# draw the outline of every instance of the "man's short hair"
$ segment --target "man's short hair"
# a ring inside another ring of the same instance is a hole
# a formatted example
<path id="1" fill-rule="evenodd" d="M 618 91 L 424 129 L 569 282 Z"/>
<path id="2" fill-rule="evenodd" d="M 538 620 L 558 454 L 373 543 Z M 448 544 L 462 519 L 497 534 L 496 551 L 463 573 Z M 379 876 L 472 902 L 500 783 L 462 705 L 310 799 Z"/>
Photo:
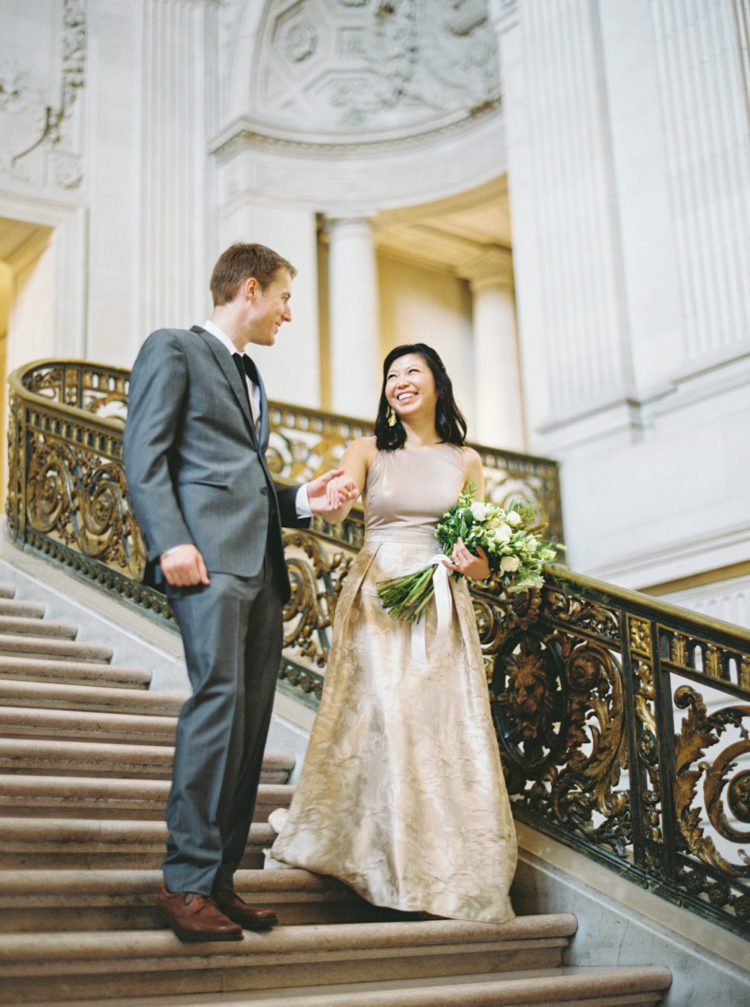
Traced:
<path id="1" fill-rule="evenodd" d="M 279 269 L 286 269 L 293 279 L 298 270 L 279 254 L 266 246 L 260 244 L 236 243 L 224 251 L 215 264 L 211 277 L 210 286 L 214 307 L 234 301 L 241 284 L 250 277 L 255 277 L 262 291 L 272 280 Z"/>

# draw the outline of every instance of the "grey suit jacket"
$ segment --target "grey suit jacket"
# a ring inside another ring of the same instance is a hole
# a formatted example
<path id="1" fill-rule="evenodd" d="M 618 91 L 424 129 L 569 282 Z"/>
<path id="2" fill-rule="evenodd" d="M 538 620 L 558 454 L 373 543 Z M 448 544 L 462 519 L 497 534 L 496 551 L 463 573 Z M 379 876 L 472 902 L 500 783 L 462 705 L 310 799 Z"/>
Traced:
<path id="1" fill-rule="evenodd" d="M 146 540 L 149 561 L 155 561 L 166 550 L 183 543 L 194 543 L 210 571 L 246 576 L 256 575 L 263 564 L 268 535 L 272 534 L 271 548 L 280 555 L 285 583 L 283 595 L 288 593 L 279 526 L 307 524 L 297 518 L 294 503 L 296 487 L 275 488 L 264 458 L 269 432 L 265 391 L 261 382 L 262 425 L 257 439 L 246 392 L 230 353 L 214 336 L 197 327 L 192 330 L 161 329 L 151 334 L 143 345 L 131 372 L 128 417 L 124 434 L 124 464 L 132 505 Z"/>

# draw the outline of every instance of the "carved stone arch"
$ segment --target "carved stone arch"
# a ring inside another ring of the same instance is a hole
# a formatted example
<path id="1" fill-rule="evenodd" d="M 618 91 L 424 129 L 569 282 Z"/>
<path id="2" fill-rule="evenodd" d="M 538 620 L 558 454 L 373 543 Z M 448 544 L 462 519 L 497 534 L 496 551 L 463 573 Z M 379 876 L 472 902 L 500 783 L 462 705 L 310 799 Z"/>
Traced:
<path id="1" fill-rule="evenodd" d="M 334 215 L 408 205 L 452 196 L 495 180 L 506 171 L 497 40 L 486 0 L 331 0 L 230 0 L 223 11 L 224 95 L 220 131 L 211 144 L 229 201 L 257 196 Z"/>

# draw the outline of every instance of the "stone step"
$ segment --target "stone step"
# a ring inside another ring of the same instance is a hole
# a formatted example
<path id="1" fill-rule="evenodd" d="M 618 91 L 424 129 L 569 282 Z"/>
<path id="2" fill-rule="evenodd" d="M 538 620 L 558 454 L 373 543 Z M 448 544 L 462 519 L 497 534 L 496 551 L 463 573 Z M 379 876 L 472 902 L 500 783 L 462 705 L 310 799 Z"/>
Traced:
<path id="1" fill-rule="evenodd" d="M 0 679 L 58 683 L 66 685 L 82 685 L 93 684 L 100 687 L 127 689 L 148 689 L 151 679 L 151 671 L 143 668 L 119 666 L 86 658 L 80 661 L 51 659 L 20 654 L 14 656 L 0 655 Z M 68 646 L 83 646 L 71 642 Z"/>
<path id="2" fill-rule="evenodd" d="M 28 739 L 0 739 L 0 773 L 53 776 L 165 779 L 171 778 L 173 748 L 165 745 L 136 745 Z M 265 752 L 263 764 L 263 781 L 269 783 L 287 783 L 294 765 L 294 759 L 290 754 L 282 752 Z"/>
<path id="3" fill-rule="evenodd" d="M 63 661 L 92 662 L 108 663 L 112 660 L 113 650 L 110 645 L 91 642 L 82 642 L 39 635 L 9 634 L 1 634 L 0 639 L 0 656 L 43 657 Z"/>
<path id="4" fill-rule="evenodd" d="M 65 997 L 94 1000 L 113 996 L 150 996 L 241 990 L 261 991 L 347 982 L 364 982 L 556 968 L 577 926 L 573 915 L 522 917 L 501 925 L 448 920 L 430 920 L 341 924 L 279 926 L 266 933 L 245 932 L 244 940 L 219 944 L 183 944 L 169 931 L 115 931 L 95 933 L 66 932 L 5 935 L 0 943 L 0 978 L 6 1002 L 29 1000 L 48 1001 Z"/>
<path id="5" fill-rule="evenodd" d="M 178 720 L 174 717 L 80 711 L 54 710 L 0 706 L 0 735 L 6 738 L 53 738 L 57 740 L 71 740 L 105 742 L 139 745 L 173 745 Z"/>
<path id="6" fill-rule="evenodd" d="M 91 819 L 12 817 L 0 817 L 0 870 L 109 868 L 141 867 L 148 869 L 158 869 L 163 861 L 167 836 L 166 822 L 153 820 Z M 272 845 L 276 832 L 266 823 L 254 823 L 251 827 L 248 844 L 242 865 L 246 870 L 263 867 L 263 849 Z"/>
<path id="7" fill-rule="evenodd" d="M 118 688 L 61 684 L 53 682 L 40 682 L 4 679 L 0 678 L 0 705 L 44 709 L 62 709 L 151 716 L 177 716 L 189 694 L 180 692 L 160 692 L 139 688 Z M 112 665 L 106 666 L 109 673 L 114 669 Z M 96 665 L 97 672 L 101 673 L 101 666 Z"/>
<path id="8" fill-rule="evenodd" d="M 0 596 L 0 614 L 8 616 L 20 616 L 28 618 L 40 619 L 44 618 L 46 611 L 46 606 L 42 603 L 12 598 L 7 598 Z"/>
<path id="9" fill-rule="evenodd" d="M 161 870 L 118 870 L 110 869 L 64 870 L 0 871 L 0 933 L 18 932 L 154 929 L 153 905 L 161 883 Z M 274 909 L 283 925 L 339 922 L 361 922 L 407 917 L 403 913 L 371 906 L 342 883 L 301 870 L 257 870 L 239 870 L 235 876 L 236 891 L 252 905 Z"/>
<path id="10" fill-rule="evenodd" d="M 16 585 L 8 582 L 2 582 L 0 585 L 0 597 L 5 598 L 14 598 L 16 591 Z"/>
<path id="11" fill-rule="evenodd" d="M 88 815 L 97 818 L 144 819 L 163 820 L 170 786 L 169 780 L 120 779 L 116 778 L 48 776 L 16 774 L 0 774 L 0 816 L 69 817 L 79 818 Z M 262 783 L 259 788 L 255 811 L 255 821 L 266 821 L 269 814 L 278 807 L 288 807 L 295 788 L 291 785 Z"/>
<path id="12" fill-rule="evenodd" d="M 2 644 L 2 635 L 29 635 L 37 637 L 49 637 L 73 640 L 78 635 L 78 624 L 63 620 L 50 620 L 21 616 L 17 614 L 6 614 L 0 613 L 0 648 Z"/>
<path id="13" fill-rule="evenodd" d="M 326 985 L 323 992 L 300 989 L 265 995 L 223 994 L 218 998 L 209 994 L 192 995 L 189 1000 L 190 1007 L 303 1007 L 565 1007 L 654 1007 L 664 1002 L 664 995 L 672 982 L 668 969 L 657 966 L 648 967 L 531 969 L 521 973 L 457 976 L 373 982 Z M 107 999 L 107 1007 L 186 1007 L 187 1000 L 175 997 L 150 996 L 146 999 Z M 80 1007 L 81 1001 L 55 1001 L 57 1007 Z"/>

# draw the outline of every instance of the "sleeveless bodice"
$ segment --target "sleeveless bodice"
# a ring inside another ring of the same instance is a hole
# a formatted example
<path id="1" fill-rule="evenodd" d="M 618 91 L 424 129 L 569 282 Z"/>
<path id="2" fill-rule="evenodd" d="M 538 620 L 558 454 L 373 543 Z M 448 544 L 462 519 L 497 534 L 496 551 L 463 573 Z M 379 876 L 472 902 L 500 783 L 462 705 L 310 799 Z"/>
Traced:
<path id="1" fill-rule="evenodd" d="M 437 521 L 457 500 L 464 481 L 461 449 L 449 443 L 432 449 L 378 451 L 368 471 L 364 495 L 366 532 L 380 533 L 387 530 L 432 532 Z"/>

